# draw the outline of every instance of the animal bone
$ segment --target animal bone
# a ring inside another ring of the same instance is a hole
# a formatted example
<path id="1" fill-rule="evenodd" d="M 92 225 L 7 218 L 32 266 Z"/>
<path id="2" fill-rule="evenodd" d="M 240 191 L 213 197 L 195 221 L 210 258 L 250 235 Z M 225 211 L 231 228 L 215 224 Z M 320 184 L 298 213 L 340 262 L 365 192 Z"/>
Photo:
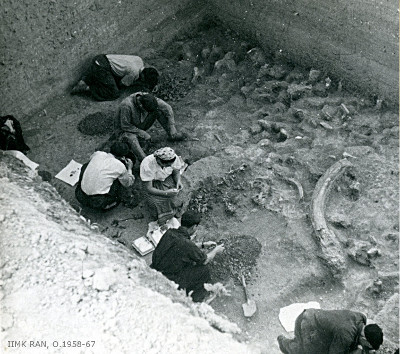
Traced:
<path id="1" fill-rule="evenodd" d="M 288 177 L 285 176 L 284 173 L 280 172 L 276 170 L 275 172 L 278 176 L 287 181 L 293 184 L 297 187 L 299 195 L 299 201 L 303 199 L 304 195 L 304 192 L 301 183 L 296 180 L 296 179 Z"/>
<path id="2" fill-rule="evenodd" d="M 350 154 L 346 152 L 343 152 L 343 155 L 342 155 L 344 158 L 349 157 L 353 158 L 357 158 L 357 157 Z"/>
<path id="3" fill-rule="evenodd" d="M 328 227 L 325 218 L 325 202 L 332 186 L 337 179 L 346 169 L 353 165 L 346 159 L 342 159 L 332 165 L 318 181 L 313 193 L 311 203 L 311 219 L 315 234 L 316 237 L 321 247 L 322 254 L 322 258 L 326 263 L 335 278 L 340 278 L 346 268 L 346 263 L 342 248 L 339 241 L 334 233 Z"/>
<path id="4" fill-rule="evenodd" d="M 292 178 L 286 178 L 286 180 L 292 183 L 297 187 L 299 194 L 299 201 L 303 199 L 304 195 L 304 193 L 301 183 L 296 180 Z"/>

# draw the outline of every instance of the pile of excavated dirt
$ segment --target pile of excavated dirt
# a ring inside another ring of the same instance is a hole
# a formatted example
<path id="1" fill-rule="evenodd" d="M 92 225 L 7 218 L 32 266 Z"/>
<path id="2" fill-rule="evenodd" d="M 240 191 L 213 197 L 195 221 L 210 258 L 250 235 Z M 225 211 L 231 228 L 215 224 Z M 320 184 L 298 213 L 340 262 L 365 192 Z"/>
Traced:
<path id="1" fill-rule="evenodd" d="M 77 128 L 82 134 L 91 136 L 96 135 L 105 135 L 109 133 L 113 129 L 114 117 L 114 112 L 95 112 L 97 113 L 90 114 L 84 117 L 78 124 Z"/>
<path id="2" fill-rule="evenodd" d="M 225 249 L 224 252 L 216 257 L 211 268 L 211 279 L 215 282 L 219 282 L 226 283 L 231 277 L 238 284 L 240 284 L 242 275 L 247 279 L 251 279 L 251 273 L 256 263 L 261 251 L 261 245 L 256 238 L 243 235 L 239 236 L 232 236 L 228 238 L 219 240 L 219 243 L 223 244 Z"/>
<path id="3" fill-rule="evenodd" d="M 191 84 L 192 72 L 193 68 L 191 64 L 187 62 L 177 62 L 169 61 L 162 73 L 161 72 L 159 83 L 156 91 L 156 95 L 160 98 L 167 101 L 177 101 L 186 96 L 189 92 L 191 88 L 192 82 Z"/>
<path id="4" fill-rule="evenodd" d="M 279 353 L 276 337 L 285 333 L 278 320 L 279 309 L 295 302 L 318 301 L 324 309 L 346 308 L 361 311 L 384 327 L 385 338 L 383 353 L 398 346 L 398 254 L 399 240 L 398 201 L 398 113 L 374 97 L 362 97 L 346 90 L 340 79 L 313 68 L 299 68 L 277 56 L 265 52 L 231 32 L 211 24 L 166 48 L 158 57 L 148 58 L 147 62 L 179 80 L 185 78 L 170 99 L 178 129 L 189 132 L 191 138 L 183 142 L 167 142 L 165 132 L 156 124 L 149 132 L 152 137 L 152 149 L 162 146 L 171 146 L 191 164 L 183 176 L 185 191 L 190 199 L 190 208 L 201 212 L 204 217 L 197 237 L 237 246 L 226 251 L 226 257 L 209 264 L 220 279 L 228 277 L 222 268 L 231 262 L 229 256 L 237 260 L 237 269 L 246 268 L 249 293 L 257 303 L 258 311 L 251 319 L 244 319 L 241 304 L 245 301 L 242 287 L 231 277 L 224 282 L 233 296 L 218 298 L 211 303 L 215 311 L 226 316 L 242 328 L 241 339 L 268 348 L 268 353 Z M 63 96 L 45 106 L 45 114 L 32 115 L 24 127 L 27 144 L 31 147 L 30 158 L 40 164 L 40 168 L 55 175 L 72 159 L 84 163 L 107 136 L 84 136 L 75 129 L 83 117 L 99 112 L 116 111 L 120 100 L 109 102 L 96 102 L 76 96 Z M 133 254 L 132 240 L 146 234 L 148 222 L 144 202 L 140 200 L 133 210 L 122 205 L 108 213 L 98 214 L 82 209 L 82 216 L 99 225 L 103 234 L 124 245 Z M 322 177 L 331 182 L 320 211 L 334 239 L 334 252 L 319 242 L 318 233 L 313 229 L 311 205 L 318 182 Z M 76 210 L 80 210 L 72 188 L 53 178 L 52 185 Z M 343 158 L 352 165 L 334 181 L 324 174 Z M 332 276 L 334 272 L 327 256 L 334 254 L 344 261 L 339 279 Z M 249 249 L 235 238 L 249 241 Z M 148 265 L 151 261 L 151 254 L 143 258 Z"/>

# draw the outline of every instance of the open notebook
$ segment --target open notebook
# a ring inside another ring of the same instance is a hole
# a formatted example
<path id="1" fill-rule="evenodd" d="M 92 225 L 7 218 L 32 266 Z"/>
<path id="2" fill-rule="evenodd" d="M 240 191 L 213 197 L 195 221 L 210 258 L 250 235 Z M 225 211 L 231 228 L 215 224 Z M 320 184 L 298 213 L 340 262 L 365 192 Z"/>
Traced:
<path id="1" fill-rule="evenodd" d="M 132 245 L 135 249 L 141 256 L 145 256 L 147 254 L 151 252 L 155 249 L 154 245 L 144 236 L 141 237 L 133 241 Z"/>
<path id="2" fill-rule="evenodd" d="M 153 251 L 161 239 L 164 233 L 170 228 L 180 228 L 180 222 L 176 218 L 172 218 L 165 223 L 166 228 L 162 230 L 161 229 L 156 221 L 149 223 L 148 228 L 147 236 L 143 236 L 133 241 L 132 245 L 139 254 L 143 256 Z"/>
<path id="3" fill-rule="evenodd" d="M 168 229 L 172 228 L 176 229 L 180 227 L 180 222 L 174 217 L 170 219 L 165 223 L 165 227 L 162 231 L 161 229 L 156 221 L 150 222 L 148 226 L 147 238 L 156 246 L 157 246 L 163 235 Z"/>

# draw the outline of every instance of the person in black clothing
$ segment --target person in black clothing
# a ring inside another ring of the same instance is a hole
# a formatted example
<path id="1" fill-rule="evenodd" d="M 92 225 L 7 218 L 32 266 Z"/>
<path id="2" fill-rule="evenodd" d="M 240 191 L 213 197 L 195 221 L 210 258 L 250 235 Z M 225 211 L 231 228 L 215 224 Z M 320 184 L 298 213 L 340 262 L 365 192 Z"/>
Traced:
<path id="1" fill-rule="evenodd" d="M 359 312 L 347 310 L 332 310 L 306 309 L 297 318 L 295 324 L 295 336 L 292 340 L 279 335 L 277 339 L 281 352 L 287 354 L 335 354 L 344 354 L 349 353 L 354 354 L 369 353 L 378 350 L 383 341 L 383 334 L 381 328 L 376 324 L 367 324 L 367 319 L 365 315 Z"/>
<path id="2" fill-rule="evenodd" d="M 25 154 L 31 149 L 26 145 L 22 134 L 22 130 L 20 122 L 12 115 L 0 116 L 0 150 L 16 150 L 20 151 Z"/>
<path id="3" fill-rule="evenodd" d="M 181 223 L 181 227 L 177 229 L 170 229 L 166 231 L 153 253 L 151 267 L 179 285 L 179 289 L 185 289 L 187 294 L 191 294 L 193 301 L 198 302 L 202 302 L 208 293 L 204 288 L 204 283 L 211 283 L 210 273 L 207 264 L 219 253 L 223 252 L 224 248 L 223 245 L 218 245 L 207 254 L 202 251 L 193 241 L 196 231 L 201 219 L 200 214 L 190 211 L 186 211 L 182 216 Z M 202 245 L 207 246 L 215 245 L 213 241 L 202 243 Z"/>

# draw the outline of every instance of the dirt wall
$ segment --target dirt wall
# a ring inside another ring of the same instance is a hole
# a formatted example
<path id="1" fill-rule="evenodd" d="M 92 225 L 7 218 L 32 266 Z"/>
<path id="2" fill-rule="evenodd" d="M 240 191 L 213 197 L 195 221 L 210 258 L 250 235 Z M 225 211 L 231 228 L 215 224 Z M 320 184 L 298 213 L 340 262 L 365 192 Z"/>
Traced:
<path id="1" fill-rule="evenodd" d="M 240 331 L 237 325 L 219 316 L 206 303 L 194 304 L 175 284 L 147 266 L 143 259 L 138 259 L 118 243 L 105 237 L 96 226 L 81 218 L 59 195 L 51 185 L 41 180 L 36 171 L 29 170 L 13 157 L 0 154 L 0 237 L 1 323 L 0 351 L 12 353 L 66 353 L 66 347 L 76 347 L 70 352 L 113 353 L 246 353 L 261 354 L 259 350 L 253 349 L 233 339 L 232 334 Z M 26 343 L 24 350 L 12 343 L 17 340 Z"/>
<path id="2" fill-rule="evenodd" d="M 180 31 L 186 31 L 207 15 L 217 15 L 226 24 L 244 35 L 249 35 L 267 49 L 278 52 L 298 64 L 310 67 L 321 68 L 343 80 L 345 86 L 377 94 L 393 102 L 398 103 L 398 4 L 392 1 L 360 0 L 309 1 L 305 0 L 241 0 L 233 3 L 226 0 L 207 0 L 214 7 L 209 11 L 203 1 L 177 0 L 153 0 L 143 1 L 121 0 L 114 2 L 99 0 L 81 0 L 74 2 L 64 2 L 49 0 L 39 2 L 4 0 L 0 16 L 1 30 L 0 74 L 2 78 L 0 114 L 13 114 L 21 118 L 32 113 L 55 95 L 67 93 L 81 72 L 85 62 L 94 54 L 111 52 L 146 56 L 169 41 Z"/>
<path id="3" fill-rule="evenodd" d="M 279 53 L 297 64 L 323 69 L 335 76 L 343 79 L 344 87 L 355 88 L 382 96 L 394 103 L 398 102 L 398 2 L 386 0 L 326 0 L 322 1 L 298 0 L 244 0 L 232 2 L 228 0 L 209 0 L 214 8 L 213 12 L 218 15 L 223 22 L 241 33 L 245 33 L 256 39 L 265 48 Z"/>
<path id="4" fill-rule="evenodd" d="M 204 16 L 205 6 L 201 5 L 203 1 L 175 0 L 122 0 L 114 1 L 92 0 L 81 0 L 70 2 L 53 0 L 35 1 L 23 0 L 19 1 L 3 0 L 0 18 L 1 23 L 0 56 L 0 74 L 2 79 L 1 92 L 1 114 L 13 114 L 20 117 L 31 113 L 52 97 L 67 92 L 82 70 L 83 63 L 95 54 L 108 53 L 147 55 L 169 41 L 180 31 L 189 29 L 191 25 Z"/>

